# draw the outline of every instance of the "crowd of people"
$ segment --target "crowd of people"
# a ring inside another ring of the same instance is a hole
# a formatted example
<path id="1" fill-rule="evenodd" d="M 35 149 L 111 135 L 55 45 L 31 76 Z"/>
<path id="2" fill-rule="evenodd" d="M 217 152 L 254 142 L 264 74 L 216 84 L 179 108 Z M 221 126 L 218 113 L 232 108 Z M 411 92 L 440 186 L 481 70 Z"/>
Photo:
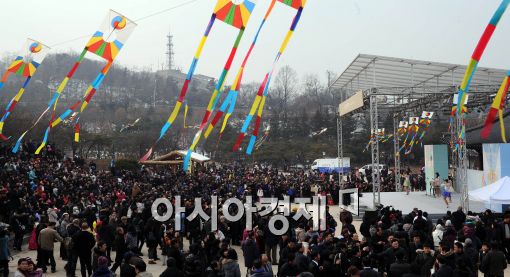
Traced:
<path id="1" fill-rule="evenodd" d="M 269 216 L 254 215 L 252 219 L 253 230 L 247 230 L 247 216 L 235 221 L 228 221 L 220 208 L 217 230 L 212 230 L 210 222 L 197 217 L 191 221 L 183 220 L 182 230 L 177 230 L 175 220 L 171 218 L 163 222 L 155 219 L 151 209 L 153 200 L 163 197 L 175 202 L 175 196 L 181 196 L 186 217 L 195 212 L 194 197 L 201 197 L 201 205 L 205 214 L 212 215 L 211 196 L 218 196 L 219 206 L 231 197 L 240 199 L 288 195 L 293 197 L 307 197 L 317 194 L 331 194 L 331 201 L 337 202 L 340 187 L 336 178 L 312 172 L 283 172 L 266 168 L 214 165 L 196 168 L 193 173 L 187 175 L 178 170 L 142 167 L 133 171 L 119 169 L 112 166 L 107 170 L 99 170 L 93 162 L 87 163 L 78 158 L 67 157 L 49 146 L 42 156 L 30 155 L 33 146 L 26 144 L 21 155 L 11 155 L 8 149 L 0 149 L 0 261 L 4 276 L 8 276 L 8 266 L 11 254 L 9 240 L 12 234 L 13 251 L 23 250 L 23 236 L 30 234 L 28 248 L 37 252 L 36 263 L 29 258 L 19 259 L 15 276 L 39 276 L 65 269 L 66 276 L 76 276 L 78 261 L 81 276 L 153 276 L 147 270 L 147 264 L 165 266 L 165 271 L 160 276 L 241 277 L 241 271 L 252 277 L 289 276 L 396 276 L 477 276 L 480 270 L 487 276 L 502 276 L 510 255 L 510 214 L 500 218 L 488 211 L 481 215 L 465 214 L 460 209 L 434 222 L 426 213 L 417 209 L 406 215 L 389 207 L 365 215 L 358 231 L 355 227 L 351 213 L 331 214 L 326 210 L 326 228 L 314 230 L 312 220 L 305 217 L 294 219 L 296 209 L 290 210 L 288 231 L 282 235 L 275 235 L 269 229 Z M 64 268 L 57 268 L 55 256 L 66 261 Z M 349 178 L 349 183 L 356 186 L 356 181 Z M 164 212 L 164 207 L 158 206 L 158 212 Z"/>

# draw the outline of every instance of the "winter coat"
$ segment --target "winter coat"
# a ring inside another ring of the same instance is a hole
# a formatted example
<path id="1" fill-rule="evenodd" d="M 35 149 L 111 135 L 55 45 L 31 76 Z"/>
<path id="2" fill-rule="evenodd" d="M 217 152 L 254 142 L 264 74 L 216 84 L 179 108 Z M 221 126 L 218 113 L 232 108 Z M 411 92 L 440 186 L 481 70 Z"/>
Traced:
<path id="1" fill-rule="evenodd" d="M 437 225 L 435 230 L 433 231 L 432 235 L 435 247 L 439 247 L 440 242 L 443 240 L 444 227 L 441 225 Z"/>
<path id="2" fill-rule="evenodd" d="M 63 239 L 58 233 L 55 229 L 48 227 L 40 231 L 38 242 L 38 243 L 41 249 L 45 250 L 50 251 L 54 249 L 54 241 L 57 240 L 61 242 Z"/>
<path id="3" fill-rule="evenodd" d="M 9 238 L 6 234 L 5 236 L 0 238 L 0 261 L 2 261 L 9 260 L 9 259 L 11 255 L 8 245 L 9 241 Z"/>
<path id="4" fill-rule="evenodd" d="M 504 276 L 504 271 L 507 267 L 507 262 L 505 256 L 505 255 L 502 251 L 496 250 L 491 250 L 486 254 L 481 263 L 481 271 L 487 275 Z"/>
<path id="5" fill-rule="evenodd" d="M 247 240 L 243 242 L 242 247 L 245 264 L 246 267 L 250 268 L 253 266 L 253 262 L 259 257 L 259 250 L 256 243 L 253 239 L 248 238 Z"/>
<path id="6" fill-rule="evenodd" d="M 438 271 L 437 271 L 431 276 L 434 277 L 452 277 L 453 273 L 453 268 L 447 265 L 444 265 L 440 267 Z"/>
<path id="7" fill-rule="evenodd" d="M 167 268 L 163 273 L 161 273 L 160 277 L 184 277 L 184 274 L 180 270 L 175 267 L 171 268 Z"/>
<path id="8" fill-rule="evenodd" d="M 99 267 L 92 275 L 92 277 L 109 277 L 113 276 L 112 272 L 110 271 L 108 267 Z"/>
<path id="9" fill-rule="evenodd" d="M 236 260 L 227 259 L 223 261 L 222 272 L 223 277 L 241 277 L 241 274 L 239 265 Z"/>
<path id="10" fill-rule="evenodd" d="M 73 236 L 73 246 L 74 250 L 78 253 L 79 256 L 91 255 L 91 251 L 95 244 L 95 240 L 94 237 L 91 233 L 87 231 L 82 230 Z"/>

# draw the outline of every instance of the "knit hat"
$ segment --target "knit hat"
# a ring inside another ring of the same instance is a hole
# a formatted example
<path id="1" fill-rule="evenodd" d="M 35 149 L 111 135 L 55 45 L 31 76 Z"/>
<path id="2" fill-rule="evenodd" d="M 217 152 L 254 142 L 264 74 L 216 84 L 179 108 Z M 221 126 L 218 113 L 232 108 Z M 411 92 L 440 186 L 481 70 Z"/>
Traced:
<path id="1" fill-rule="evenodd" d="M 106 257 L 102 256 L 101 255 L 98 259 L 98 265 L 99 267 L 103 267 L 108 265 L 108 259 Z"/>

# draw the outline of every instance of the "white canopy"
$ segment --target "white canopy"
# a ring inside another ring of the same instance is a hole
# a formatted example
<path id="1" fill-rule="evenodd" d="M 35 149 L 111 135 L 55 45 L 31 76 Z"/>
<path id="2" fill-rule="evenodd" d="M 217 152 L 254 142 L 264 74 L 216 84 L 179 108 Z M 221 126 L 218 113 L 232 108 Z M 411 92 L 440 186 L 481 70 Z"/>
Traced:
<path id="1" fill-rule="evenodd" d="M 510 177 L 506 176 L 496 182 L 487 186 L 474 190 L 469 192 L 469 199 L 475 201 L 484 202 L 487 206 L 496 211 L 501 210 L 501 205 L 510 205 Z"/>

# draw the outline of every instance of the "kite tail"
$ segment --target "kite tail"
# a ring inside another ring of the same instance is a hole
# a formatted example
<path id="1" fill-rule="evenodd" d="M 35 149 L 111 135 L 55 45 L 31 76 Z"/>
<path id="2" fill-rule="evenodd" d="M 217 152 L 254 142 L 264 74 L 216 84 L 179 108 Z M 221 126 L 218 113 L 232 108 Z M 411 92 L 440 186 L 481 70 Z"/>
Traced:
<path id="1" fill-rule="evenodd" d="M 227 77 L 231 67 L 233 61 L 236 55 L 238 47 L 241 41 L 244 34 L 244 28 L 241 28 L 239 32 L 233 47 L 231 51 L 228 59 L 221 74 L 215 89 L 210 99 L 201 124 L 192 144 L 188 151 L 193 151 L 201 139 L 201 135 L 209 120 L 216 107 L 218 101 L 220 97 Z"/>
<path id="2" fill-rule="evenodd" d="M 485 139 L 486 138 L 488 137 L 492 129 L 493 124 L 498 114 L 498 109 L 491 107 L 486 119 L 484 126 L 481 132 L 481 137 Z"/>
<path id="3" fill-rule="evenodd" d="M 88 50 L 85 47 L 77 59 L 75 63 L 72 68 L 60 84 L 50 100 L 47 107 L 41 114 L 32 126 L 24 132 L 22 136 L 18 140 L 15 146 L 12 151 L 13 153 L 17 153 L 18 150 L 24 136 L 36 126 L 47 112 L 53 107 L 52 121 L 55 114 L 55 110 L 57 106 L 59 98 L 61 94 L 67 85 L 68 81 L 72 78 L 77 69 L 83 60 Z"/>
<path id="4" fill-rule="evenodd" d="M 479 62 L 499 22 L 502 16 L 510 3 L 510 0 L 503 0 L 491 19 L 485 30 L 474 51 L 472 55 L 471 60 L 467 69 L 458 95 L 457 112 L 462 113 L 466 96 L 469 89 L 470 83 L 473 77 Z"/>
<path id="5" fill-rule="evenodd" d="M 220 108 L 220 112 L 216 112 L 212 122 L 209 125 L 205 133 L 204 137 L 207 138 L 215 127 L 222 115 L 225 114 L 226 108 L 230 105 L 229 109 L 224 118 L 220 132 L 220 138 L 224 130 L 228 121 L 234 110 L 237 96 L 241 86 L 244 70 L 254 48 L 258 40 L 258 38 L 263 28 L 275 5 L 276 0 L 272 0 L 268 9 L 258 28 L 257 32 L 254 38 L 246 55 L 245 56 L 236 76 L 233 86 L 229 93 L 227 97 Z"/>
<path id="6" fill-rule="evenodd" d="M 159 137 L 154 144 L 145 155 L 140 158 L 140 162 L 146 161 L 151 155 L 155 146 L 156 146 L 166 133 L 171 127 L 173 123 L 176 119 L 180 111 L 182 105 L 186 96 L 187 92 L 200 58 L 203 49 L 216 19 L 216 14 L 212 14 L 211 18 L 208 24 L 205 32 L 202 38 L 196 51 L 190 67 L 183 85 L 179 96 L 175 106 L 167 121 L 161 129 Z"/>
<path id="7" fill-rule="evenodd" d="M 8 77 L 11 73 L 10 71 L 6 71 L 0 80 L 0 90 L 2 89 L 4 85 L 8 78 Z"/>
<path id="8" fill-rule="evenodd" d="M 38 148 L 35 152 L 36 155 L 40 154 L 41 151 L 46 145 L 48 138 L 51 127 L 52 126 L 48 126 L 45 132 L 44 137 L 42 142 Z"/>
<path id="9" fill-rule="evenodd" d="M 76 123 L 74 127 L 74 140 L 77 144 L 80 140 L 80 129 L 81 127 L 78 121 L 79 119 L 76 122 Z"/>
<path id="10" fill-rule="evenodd" d="M 257 138 L 255 135 L 252 135 L 249 142 L 246 152 L 246 154 L 251 155 Z"/>
<path id="11" fill-rule="evenodd" d="M 505 127 L 504 125 L 503 110 L 499 110 L 499 116 L 500 126 L 502 141 L 505 143 L 507 143 L 506 136 Z"/>
<path id="12" fill-rule="evenodd" d="M 189 172 L 189 166 L 191 158 L 192 151 L 190 150 L 188 150 L 184 160 L 183 163 L 183 169 L 185 172 Z"/>
<path id="13" fill-rule="evenodd" d="M 183 122 L 183 128 L 185 129 L 187 128 L 186 121 L 187 116 L 188 112 L 188 106 L 186 101 L 184 104 L 185 105 L 184 109 Z"/>
<path id="14" fill-rule="evenodd" d="M 220 107 L 220 108 L 216 113 L 208 127 L 205 132 L 204 137 L 207 138 L 213 130 L 225 112 L 226 110 L 227 112 L 227 113 L 223 122 L 222 127 L 220 131 L 220 135 L 222 134 L 225 128 L 226 124 L 226 122 L 233 112 L 235 106 L 236 100 L 238 93 L 239 92 L 235 90 L 231 90 Z M 227 111 L 227 107 L 228 107 L 228 111 Z"/>
<path id="15" fill-rule="evenodd" d="M 2 139 L 6 137 L 3 134 L 3 130 L 4 124 L 7 119 L 14 109 L 19 101 L 20 101 L 25 91 L 25 90 L 29 83 L 31 79 L 31 77 L 30 76 L 25 79 L 25 80 L 22 86 L 18 92 L 10 101 L 6 107 L 0 120 L 0 136 Z"/>

